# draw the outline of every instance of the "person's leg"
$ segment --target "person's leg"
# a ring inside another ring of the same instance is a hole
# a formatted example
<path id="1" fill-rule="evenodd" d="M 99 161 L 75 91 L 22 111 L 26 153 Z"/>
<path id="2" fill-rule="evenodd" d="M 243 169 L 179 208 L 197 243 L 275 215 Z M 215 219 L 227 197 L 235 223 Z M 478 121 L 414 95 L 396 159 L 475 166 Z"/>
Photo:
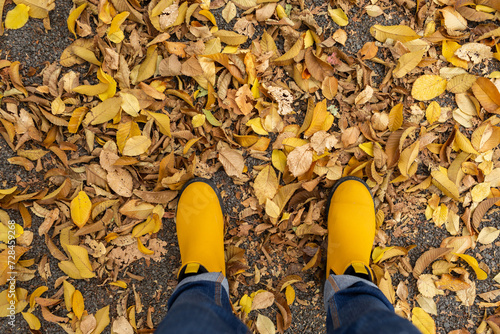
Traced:
<path id="1" fill-rule="evenodd" d="M 326 211 L 328 228 L 327 273 L 324 300 L 327 313 L 327 333 L 371 333 L 407 333 L 416 334 L 421 333 L 411 323 L 395 314 L 393 307 L 376 285 L 372 283 L 374 276 L 369 266 L 371 250 L 373 245 L 376 229 L 374 201 L 367 185 L 361 179 L 353 177 L 345 177 L 338 181 L 332 190 L 328 199 Z"/>
<path id="2" fill-rule="evenodd" d="M 325 284 L 325 290 L 324 294 L 325 306 L 327 313 L 327 334 L 342 334 L 344 333 L 355 334 L 367 333 L 372 334 L 383 334 L 387 333 L 402 334 L 420 334 L 420 331 L 409 322 L 396 314 L 391 304 L 377 286 L 371 282 L 365 279 L 350 275 L 335 275 L 331 274 Z"/>
<path id="3" fill-rule="evenodd" d="M 194 334 L 217 333 L 244 334 L 248 333 L 248 328 L 233 314 L 228 294 L 228 284 L 226 278 L 220 273 L 203 273 L 188 277 L 182 280 L 176 288 L 168 303 L 168 310 L 167 314 L 158 327 L 155 333 L 160 334 L 181 334 L 185 333 Z"/>
<path id="4" fill-rule="evenodd" d="M 229 297 L 229 289 L 225 274 L 224 245 L 224 224 L 222 202 L 217 189 L 211 181 L 204 179 L 199 178 L 188 181 L 181 191 L 176 212 L 176 228 L 182 264 L 178 275 L 179 283 L 169 301 L 167 314 L 155 332 L 161 334 L 173 333 L 180 334 L 213 333 L 242 334 L 248 333 L 248 328 L 233 314 Z"/>

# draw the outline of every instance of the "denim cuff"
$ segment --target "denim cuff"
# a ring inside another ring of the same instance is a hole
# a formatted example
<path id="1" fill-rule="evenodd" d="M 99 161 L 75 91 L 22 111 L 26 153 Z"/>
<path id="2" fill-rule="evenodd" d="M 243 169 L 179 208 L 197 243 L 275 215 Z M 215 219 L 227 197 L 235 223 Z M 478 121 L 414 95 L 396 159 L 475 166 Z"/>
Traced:
<path id="1" fill-rule="evenodd" d="M 377 289 L 379 288 L 373 283 L 365 279 L 350 275 L 339 275 L 331 274 L 325 282 L 324 295 L 324 303 L 325 311 L 328 313 L 329 300 L 333 297 L 333 295 L 341 290 L 346 289 L 359 282 L 360 282 L 366 285 L 371 286 Z"/>
<path id="2" fill-rule="evenodd" d="M 224 289 L 228 297 L 229 297 L 229 287 L 228 282 L 225 276 L 220 272 L 210 272 L 208 273 L 204 273 L 184 278 L 177 286 L 174 291 L 174 292 L 182 287 L 183 285 L 195 282 L 207 281 L 216 283 L 220 283 Z"/>

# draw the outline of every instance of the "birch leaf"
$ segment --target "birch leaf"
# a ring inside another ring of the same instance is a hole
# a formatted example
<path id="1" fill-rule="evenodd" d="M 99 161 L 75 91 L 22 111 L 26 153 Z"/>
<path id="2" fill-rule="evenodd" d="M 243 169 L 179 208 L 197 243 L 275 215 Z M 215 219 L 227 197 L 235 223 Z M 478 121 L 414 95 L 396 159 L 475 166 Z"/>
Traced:
<path id="1" fill-rule="evenodd" d="M 437 75 L 422 75 L 414 82 L 411 93 L 412 97 L 416 99 L 421 101 L 425 101 L 430 100 L 440 95 L 445 92 L 447 84 L 447 80 L 442 78 Z"/>
<path id="2" fill-rule="evenodd" d="M 429 105 L 426 110 L 426 118 L 430 125 L 431 123 L 431 125 L 435 122 L 439 120 L 441 113 L 441 108 L 437 102 L 436 101 L 432 101 Z"/>
<path id="3" fill-rule="evenodd" d="M 462 259 L 470 265 L 476 273 L 477 279 L 482 280 L 486 279 L 487 277 L 487 273 L 480 268 L 478 263 L 476 259 L 473 257 L 469 255 L 463 254 L 454 253 L 452 254 L 459 257 Z"/>
<path id="4" fill-rule="evenodd" d="M 123 155 L 131 156 L 135 156 L 140 155 L 144 153 L 148 150 L 151 145 L 151 141 L 148 137 L 141 135 L 139 136 L 135 136 L 128 139 L 125 144 L 123 148 Z"/>
<path id="5" fill-rule="evenodd" d="M 340 26 L 344 26 L 348 25 L 349 21 L 347 16 L 344 11 L 340 8 L 334 9 L 328 8 L 328 12 L 330 16 L 335 23 Z"/>
<path id="6" fill-rule="evenodd" d="M 28 324 L 29 328 L 33 330 L 39 330 L 41 326 L 39 319 L 34 315 L 32 313 L 22 312 L 21 313 L 22 315 Z"/>
<path id="7" fill-rule="evenodd" d="M 392 108 L 389 114 L 389 120 L 388 127 L 391 132 L 393 132 L 397 130 L 402 126 L 403 122 L 403 103 L 399 103 L 393 107 Z"/>
<path id="8" fill-rule="evenodd" d="M 74 264 L 83 278 L 90 278 L 95 277 L 91 264 L 88 257 L 88 253 L 86 249 L 80 246 L 72 245 L 66 245 L 67 249 L 70 254 Z"/>
<path id="9" fill-rule="evenodd" d="M 90 217 L 92 204 L 88 196 L 84 191 L 80 191 L 76 197 L 71 201 L 70 209 L 71 213 L 71 217 L 74 223 L 80 228 L 84 226 Z"/>
<path id="10" fill-rule="evenodd" d="M 255 194 L 258 199 L 261 205 L 265 203 L 268 198 L 272 199 L 276 193 L 278 189 L 279 183 L 275 172 L 272 166 L 268 165 L 262 170 L 259 173 L 255 179 L 253 189 L 254 187 Z"/>
<path id="11" fill-rule="evenodd" d="M 18 29 L 24 26 L 27 22 L 29 18 L 29 11 L 30 7 L 23 4 L 18 4 L 16 7 L 8 12 L 5 19 L 5 27 L 8 29 Z"/>
<path id="12" fill-rule="evenodd" d="M 411 71 L 419 64 L 423 57 L 425 50 L 419 50 L 413 52 L 407 53 L 402 56 L 398 59 L 398 63 L 396 67 L 393 71 L 394 78 L 402 78 Z"/>
<path id="13" fill-rule="evenodd" d="M 422 309 L 423 308 L 418 307 L 414 307 L 412 311 L 412 322 L 422 333 L 423 334 L 435 334 L 436 332 L 436 326 L 434 321 L 431 316 Z"/>
<path id="14" fill-rule="evenodd" d="M 75 30 L 76 21 L 80 16 L 83 11 L 87 7 L 88 3 L 83 3 L 83 4 L 73 10 L 72 10 L 67 19 L 67 23 L 68 29 L 74 36 L 76 39 L 77 37 Z"/>

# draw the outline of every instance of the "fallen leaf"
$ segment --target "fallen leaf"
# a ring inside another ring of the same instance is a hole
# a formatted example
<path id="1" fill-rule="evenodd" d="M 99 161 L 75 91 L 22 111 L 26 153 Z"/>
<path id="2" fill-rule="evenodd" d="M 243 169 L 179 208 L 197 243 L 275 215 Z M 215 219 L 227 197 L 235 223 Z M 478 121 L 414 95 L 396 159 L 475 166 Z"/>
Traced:
<path id="1" fill-rule="evenodd" d="M 273 322 L 267 317 L 263 315 L 259 314 L 256 321 L 256 327 L 260 334 L 275 334 L 276 331 Z"/>
<path id="2" fill-rule="evenodd" d="M 445 92 L 447 84 L 447 80 L 442 78 L 437 75 L 422 75 L 414 81 L 411 93 L 412 97 L 416 99 L 421 101 L 425 101 L 430 100 L 440 95 Z"/>
<path id="3" fill-rule="evenodd" d="M 436 326 L 434 321 L 430 315 L 426 313 L 423 309 L 418 307 L 414 307 L 412 310 L 412 323 L 424 334 L 435 334 L 436 332 Z"/>
<path id="4" fill-rule="evenodd" d="M 71 201 L 70 207 L 71 213 L 71 217 L 74 223 L 80 228 L 84 226 L 90 217 L 91 211 L 91 207 L 92 205 L 90 199 L 84 191 L 80 191 L 76 197 Z"/>
<path id="5" fill-rule="evenodd" d="M 29 18 L 29 13 L 30 7 L 23 4 L 18 4 L 15 8 L 11 10 L 6 14 L 5 21 L 5 28 L 10 29 L 18 29 L 24 26 L 27 22 Z"/>

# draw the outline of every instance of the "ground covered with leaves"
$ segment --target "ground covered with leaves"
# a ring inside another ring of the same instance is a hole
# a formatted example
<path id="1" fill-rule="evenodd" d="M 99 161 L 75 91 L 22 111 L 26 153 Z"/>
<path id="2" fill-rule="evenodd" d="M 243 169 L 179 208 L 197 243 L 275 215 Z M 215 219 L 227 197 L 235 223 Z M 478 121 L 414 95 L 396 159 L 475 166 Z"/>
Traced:
<path id="1" fill-rule="evenodd" d="M 80 0 L 61 2 L 24 0 L 2 1 L 0 81 L 0 223 L 0 312 L 2 328 L 11 333 L 151 333 L 166 313 L 166 303 L 176 284 L 175 276 L 180 264 L 173 219 L 178 192 L 184 183 L 197 176 L 213 179 L 221 191 L 226 209 L 226 264 L 234 312 L 256 333 L 325 331 L 322 290 L 325 274 L 326 227 L 324 208 L 328 190 L 341 176 L 354 175 L 367 180 L 376 201 L 378 228 L 372 257 L 376 283 L 395 307 L 396 313 L 412 321 L 424 333 L 500 333 L 500 265 L 499 256 L 500 154 L 500 90 L 500 45 L 500 2 L 493 0 L 446 0 L 424 1 L 400 0 L 344 1 L 206 0 L 198 1 Z"/>

